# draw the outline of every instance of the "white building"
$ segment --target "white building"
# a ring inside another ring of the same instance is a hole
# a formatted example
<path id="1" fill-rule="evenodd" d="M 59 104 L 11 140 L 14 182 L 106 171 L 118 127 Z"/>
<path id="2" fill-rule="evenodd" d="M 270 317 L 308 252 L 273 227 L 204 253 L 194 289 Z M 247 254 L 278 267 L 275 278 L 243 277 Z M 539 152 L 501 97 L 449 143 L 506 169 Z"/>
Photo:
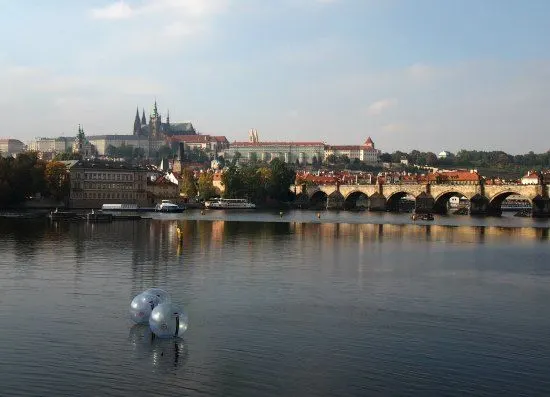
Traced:
<path id="1" fill-rule="evenodd" d="M 452 153 L 451 153 L 447 151 L 442 151 L 437 155 L 438 159 L 444 159 L 448 158 L 452 156 Z"/>
<path id="2" fill-rule="evenodd" d="M 61 137 L 55 138 L 38 138 L 28 143 L 28 148 L 30 151 L 34 151 L 42 153 L 61 153 L 72 150 L 73 142 L 73 138 Z"/>
<path id="3" fill-rule="evenodd" d="M 7 138 L 5 139 L 0 139 L 0 156 L 4 156 L 4 157 L 16 155 L 24 151 L 25 149 L 25 144 L 17 139 L 11 139 Z"/>
<path id="4" fill-rule="evenodd" d="M 240 153 L 240 162 L 247 162 L 254 159 L 261 161 L 269 161 L 278 158 L 287 163 L 298 163 L 302 164 L 311 163 L 315 160 L 320 161 L 324 159 L 325 153 L 325 144 L 322 142 L 233 142 L 228 149 L 224 150 L 224 157 L 226 161 L 230 161 L 235 157 L 236 153 Z"/>
<path id="5" fill-rule="evenodd" d="M 521 184 L 526 185 L 535 185 L 539 183 L 540 179 L 540 175 L 535 171 L 528 171 L 526 175 L 524 175 L 521 179 Z"/>
<path id="6" fill-rule="evenodd" d="M 143 149 L 146 154 L 149 153 L 149 149 L 153 152 L 157 151 L 162 146 L 166 144 L 163 139 L 150 140 L 146 137 L 135 135 L 97 135 L 95 136 L 88 136 L 87 138 L 90 143 L 95 146 L 98 155 L 102 156 L 106 155 L 107 149 L 110 146 L 118 148 L 125 146 L 131 146 L 135 149 L 138 148 Z M 149 146 L 151 141 L 151 147 Z"/>
<path id="7" fill-rule="evenodd" d="M 326 160 L 330 155 L 341 156 L 347 156 L 351 160 L 358 159 L 368 164 L 375 164 L 379 162 L 381 151 L 375 148 L 374 142 L 372 140 L 369 136 L 363 145 L 330 145 L 325 147 L 325 152 L 324 159 Z"/>

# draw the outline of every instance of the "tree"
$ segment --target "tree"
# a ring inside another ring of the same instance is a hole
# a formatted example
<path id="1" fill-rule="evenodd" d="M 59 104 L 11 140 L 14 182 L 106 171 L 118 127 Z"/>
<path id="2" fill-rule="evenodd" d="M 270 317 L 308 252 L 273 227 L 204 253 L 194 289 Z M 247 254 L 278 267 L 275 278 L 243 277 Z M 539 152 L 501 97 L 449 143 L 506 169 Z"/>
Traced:
<path id="1" fill-rule="evenodd" d="M 438 160 L 436 155 L 434 153 L 430 152 L 428 152 L 426 156 L 426 165 L 433 166 L 433 165 L 437 165 Z"/>
<path id="2" fill-rule="evenodd" d="M 163 158 L 171 157 L 173 154 L 172 148 L 171 147 L 167 145 L 164 145 L 160 147 L 158 151 L 158 157 L 162 159 Z"/>
<path id="3" fill-rule="evenodd" d="M 201 174 L 198 179 L 198 190 L 199 194 L 202 199 L 207 200 L 211 198 L 216 196 L 216 191 L 213 185 L 213 174 L 208 172 Z"/>
<path id="4" fill-rule="evenodd" d="M 68 196 L 70 188 L 70 183 L 66 167 L 64 163 L 56 161 L 52 161 L 47 164 L 45 168 L 45 178 L 47 187 L 49 194 L 57 200 L 63 199 Z"/>
<path id="5" fill-rule="evenodd" d="M 241 156 L 242 156 L 240 152 L 236 151 L 234 155 L 232 160 L 231 161 L 231 165 L 237 165 Z"/>
<path id="6" fill-rule="evenodd" d="M 235 164 L 234 165 L 235 157 L 231 163 L 223 173 L 221 179 L 222 184 L 224 187 L 224 192 L 223 194 L 224 198 L 237 198 L 243 189 L 243 183 L 242 178 Z"/>
<path id="7" fill-rule="evenodd" d="M 328 164 L 336 164 L 338 160 L 336 155 L 332 154 L 331 154 L 327 156 L 326 160 Z"/>
<path id="8" fill-rule="evenodd" d="M 180 190 L 181 195 L 188 198 L 192 198 L 196 197 L 197 193 L 197 189 L 193 172 L 188 168 L 184 168 L 181 175 L 179 180 Z"/>
<path id="9" fill-rule="evenodd" d="M 83 157 L 81 155 L 77 153 L 73 153 L 72 151 L 67 151 L 65 152 L 56 154 L 53 159 L 55 161 L 64 161 L 75 160 L 79 160 Z"/>
<path id="10" fill-rule="evenodd" d="M 296 176 L 295 172 L 287 167 L 285 163 L 278 159 L 274 159 L 270 164 L 271 175 L 268 183 L 267 190 L 268 195 L 272 198 L 280 201 L 284 201 L 288 200 L 290 192 L 290 185 L 294 183 Z"/>

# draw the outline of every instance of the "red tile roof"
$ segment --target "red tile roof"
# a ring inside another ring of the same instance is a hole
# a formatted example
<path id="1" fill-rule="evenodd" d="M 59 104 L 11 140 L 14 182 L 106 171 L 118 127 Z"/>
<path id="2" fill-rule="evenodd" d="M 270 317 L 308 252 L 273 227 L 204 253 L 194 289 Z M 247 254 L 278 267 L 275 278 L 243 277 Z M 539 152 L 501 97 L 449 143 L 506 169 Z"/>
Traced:
<path id="1" fill-rule="evenodd" d="M 467 181 L 481 181 L 481 176 L 477 172 L 463 171 L 448 171 L 446 172 L 442 172 L 432 173 L 428 174 L 427 179 L 429 181 L 434 181 L 449 182 L 458 181 L 462 182 Z"/>

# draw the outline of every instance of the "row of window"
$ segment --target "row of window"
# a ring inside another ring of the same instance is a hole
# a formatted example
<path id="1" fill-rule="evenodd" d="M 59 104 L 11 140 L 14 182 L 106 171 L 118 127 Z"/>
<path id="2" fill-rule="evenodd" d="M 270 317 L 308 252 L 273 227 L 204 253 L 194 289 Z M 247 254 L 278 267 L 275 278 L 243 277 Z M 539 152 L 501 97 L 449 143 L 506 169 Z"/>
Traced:
<path id="1" fill-rule="evenodd" d="M 133 181 L 134 179 L 134 175 L 130 173 L 84 173 L 84 180 L 100 180 Z M 80 174 L 77 174 L 77 179 L 80 179 Z"/>
<path id="2" fill-rule="evenodd" d="M 101 192 L 97 193 L 93 192 L 86 192 L 84 193 L 74 193 L 72 196 L 73 199 L 145 199 L 145 193 L 107 193 Z"/>
<path id="3" fill-rule="evenodd" d="M 91 183 L 85 182 L 84 185 L 84 189 L 97 189 L 130 190 L 134 190 L 134 184 L 114 183 Z M 143 184 L 138 184 L 136 185 L 137 189 L 141 189 L 143 188 Z"/>

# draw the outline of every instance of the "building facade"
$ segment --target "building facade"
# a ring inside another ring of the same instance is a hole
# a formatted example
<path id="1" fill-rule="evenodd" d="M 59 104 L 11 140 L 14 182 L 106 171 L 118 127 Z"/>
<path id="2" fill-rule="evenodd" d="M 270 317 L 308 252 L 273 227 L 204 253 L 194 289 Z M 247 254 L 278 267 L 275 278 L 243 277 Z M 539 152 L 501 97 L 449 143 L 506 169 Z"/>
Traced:
<path id="1" fill-rule="evenodd" d="M 109 145 L 118 148 L 125 146 L 131 146 L 135 149 L 142 149 L 146 155 L 150 152 L 155 152 L 166 143 L 161 139 L 150 140 L 146 137 L 133 135 L 96 135 L 94 136 L 88 136 L 88 140 L 95 148 L 98 155 L 103 156 L 107 155 Z"/>
<path id="2" fill-rule="evenodd" d="M 147 169 L 143 168 L 133 167 L 125 163 L 113 162 L 87 161 L 79 161 L 70 168 L 70 187 L 69 204 L 71 208 L 99 208 L 106 203 L 136 204 L 139 206 L 143 206 L 147 204 Z"/>
<path id="3" fill-rule="evenodd" d="M 356 158 L 368 164 L 376 164 L 379 162 L 381 151 L 375 148 L 374 142 L 369 136 L 363 145 L 327 145 L 323 142 L 259 142 L 256 130 L 250 130 L 248 142 L 234 142 L 229 144 L 229 148 L 224 151 L 224 157 L 226 161 L 231 161 L 238 152 L 240 155 L 239 162 L 247 162 L 252 160 L 265 161 L 270 161 L 276 157 L 287 163 L 310 164 L 318 162 L 326 161 L 330 155 L 341 156 L 346 156 L 351 160 Z"/>
<path id="4" fill-rule="evenodd" d="M 54 153 L 52 154 L 63 153 L 72 150 L 73 142 L 73 138 L 63 137 L 59 137 L 55 138 L 38 138 L 28 143 L 28 149 L 31 151 L 35 151 L 41 153 Z"/>
<path id="5" fill-rule="evenodd" d="M 363 145 L 326 145 L 324 159 L 325 161 L 330 155 L 341 156 L 347 156 L 351 160 L 358 159 L 368 164 L 377 164 L 380 160 L 381 151 L 375 148 L 373 140 L 369 136 Z"/>
<path id="6" fill-rule="evenodd" d="M 171 146 L 174 147 L 181 143 L 185 144 L 185 150 L 189 150 L 198 149 L 209 152 L 216 153 L 216 154 L 223 151 L 230 147 L 229 142 L 225 136 L 197 135 L 182 135 L 178 136 L 172 136 L 168 138 Z"/>
<path id="7" fill-rule="evenodd" d="M 5 138 L 7 139 L 0 139 L 0 156 L 6 157 L 16 155 L 24 151 L 25 149 L 25 144 L 19 140 L 15 139 Z"/>
<path id="8" fill-rule="evenodd" d="M 164 176 L 159 176 L 155 178 L 149 178 L 147 181 L 147 191 L 149 192 L 150 196 L 154 202 L 158 202 L 163 199 L 179 199 L 179 187 L 177 183 L 175 183 L 166 177 Z"/>
<path id="9" fill-rule="evenodd" d="M 287 163 L 294 163 L 307 164 L 324 159 L 325 145 L 323 142 L 233 142 L 228 149 L 224 150 L 224 157 L 226 161 L 230 161 L 234 159 L 237 153 L 240 153 L 239 162 L 247 162 L 252 160 L 265 161 L 270 161 L 277 158 Z"/>

